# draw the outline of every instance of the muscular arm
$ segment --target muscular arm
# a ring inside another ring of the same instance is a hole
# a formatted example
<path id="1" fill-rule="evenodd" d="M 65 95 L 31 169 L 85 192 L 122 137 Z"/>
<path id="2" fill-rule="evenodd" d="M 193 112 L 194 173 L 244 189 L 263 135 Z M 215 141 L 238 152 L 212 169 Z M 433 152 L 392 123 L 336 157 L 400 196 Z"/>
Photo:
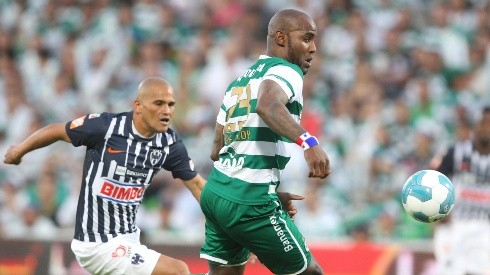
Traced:
<path id="1" fill-rule="evenodd" d="M 223 132 L 224 126 L 218 123 L 216 123 L 215 130 L 215 134 L 213 142 L 213 146 L 211 151 L 211 155 L 210 156 L 213 161 L 217 161 L 219 158 L 219 152 L 224 145 L 224 136 Z"/>
<path id="2" fill-rule="evenodd" d="M 285 105 L 287 104 L 288 100 L 286 94 L 278 84 L 272 80 L 264 80 L 259 86 L 257 107 L 256 108 L 256 112 L 269 127 L 273 131 L 278 134 L 287 138 L 292 141 L 296 141 L 297 138 L 306 131 L 301 125 L 294 120 Z M 329 159 L 327 155 L 320 146 L 313 146 L 305 151 L 304 154 L 305 159 L 309 167 L 309 177 L 326 178 L 331 172 L 329 163 Z"/>
<path id="3" fill-rule="evenodd" d="M 257 113 L 262 119 L 274 132 L 291 140 L 294 141 L 302 134 L 306 132 L 306 130 L 292 118 L 286 106 L 288 99 L 286 94 L 278 84 L 272 80 L 264 80 L 260 85 L 257 105 L 256 110 Z"/>
<path id="4" fill-rule="evenodd" d="M 195 177 L 190 180 L 186 181 L 184 181 L 185 186 L 189 189 L 198 202 L 200 202 L 200 198 L 202 190 L 203 189 L 206 182 L 207 181 L 198 174 Z"/>
<path id="5" fill-rule="evenodd" d="M 34 150 L 45 147 L 59 140 L 63 140 L 70 143 L 71 142 L 66 132 L 64 123 L 57 123 L 48 125 L 40 129 L 28 137 L 18 145 L 11 146 L 4 157 L 4 163 L 9 164 L 20 164 L 22 157 L 26 154 Z"/>

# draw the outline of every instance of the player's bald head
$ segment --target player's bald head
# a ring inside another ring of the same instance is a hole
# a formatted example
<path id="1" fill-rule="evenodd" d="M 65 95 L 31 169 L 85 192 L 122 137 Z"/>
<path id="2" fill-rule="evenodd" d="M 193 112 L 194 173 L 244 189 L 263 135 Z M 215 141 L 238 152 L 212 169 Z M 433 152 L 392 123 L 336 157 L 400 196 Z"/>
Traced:
<path id="1" fill-rule="evenodd" d="M 294 30 L 306 30 L 310 29 L 315 26 L 315 25 L 311 17 L 305 13 L 301 11 L 293 9 L 285 9 L 281 10 L 274 15 L 269 22 L 268 29 L 268 36 L 273 38 L 277 31 L 287 33 Z"/>
<path id="2" fill-rule="evenodd" d="M 174 112 L 176 101 L 174 97 L 173 89 L 167 81 L 158 77 L 151 77 L 143 80 L 139 85 L 137 95 L 133 105 L 133 120 L 136 130 L 145 137 L 150 137 L 156 133 L 163 133 L 167 131 L 169 126 L 169 122 Z"/>
<path id="3" fill-rule="evenodd" d="M 159 91 L 166 91 L 173 94 L 173 90 L 171 86 L 167 81 L 162 78 L 158 77 L 152 77 L 144 79 L 138 86 L 138 91 L 136 99 L 139 100 L 143 100 L 149 96 L 150 95 L 158 92 Z"/>

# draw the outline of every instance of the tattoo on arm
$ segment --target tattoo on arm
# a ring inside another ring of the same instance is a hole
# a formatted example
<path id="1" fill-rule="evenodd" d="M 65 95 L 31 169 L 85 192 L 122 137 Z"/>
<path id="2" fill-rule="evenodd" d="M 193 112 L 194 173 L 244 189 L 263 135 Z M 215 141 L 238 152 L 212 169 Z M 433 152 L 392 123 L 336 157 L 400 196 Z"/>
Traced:
<path id="1" fill-rule="evenodd" d="M 286 94 L 278 84 L 271 80 L 264 80 L 259 87 L 259 93 L 257 106 L 256 110 L 259 115 L 264 121 L 274 132 L 291 140 L 295 141 L 297 137 L 307 131 L 303 127 L 294 120 L 285 105 L 288 101 Z"/>

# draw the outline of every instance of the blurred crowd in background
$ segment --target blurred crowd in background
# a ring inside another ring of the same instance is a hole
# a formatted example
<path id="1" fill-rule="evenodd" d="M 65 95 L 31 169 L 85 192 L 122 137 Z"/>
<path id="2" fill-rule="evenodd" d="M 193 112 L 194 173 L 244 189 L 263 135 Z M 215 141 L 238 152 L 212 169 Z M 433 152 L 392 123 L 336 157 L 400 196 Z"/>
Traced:
<path id="1" fill-rule="evenodd" d="M 65 122 L 89 113 L 125 111 L 131 109 L 139 81 L 147 77 L 159 76 L 168 80 L 175 88 L 177 104 L 172 127 L 182 135 L 198 171 L 206 177 L 213 163 L 209 157 L 217 112 L 227 85 L 265 52 L 268 20 L 278 9 L 293 8 L 305 11 L 315 19 L 318 29 L 317 48 L 312 67 L 304 79 L 304 109 L 302 123 L 307 130 L 318 138 L 329 154 L 333 173 L 325 180 L 308 180 L 302 149 L 298 147 L 286 169 L 280 190 L 306 195 L 305 200 L 297 203 L 299 211 L 295 221 L 309 240 L 356 239 L 387 240 L 405 240 L 431 238 L 432 226 L 411 220 L 400 206 L 399 191 L 410 173 L 429 167 L 432 158 L 455 140 L 468 138 L 476 115 L 482 106 L 490 104 L 490 0 L 241 0 L 119 0 L 0 0 L 0 154 L 2 158 L 9 146 L 17 143 L 47 123 Z M 83 162 L 84 149 L 60 142 L 47 149 L 42 149 L 25 156 L 19 167 L 0 164 L 0 238 L 59 238 L 64 231 L 72 237 Z M 166 172 L 161 172 L 147 191 L 139 211 L 138 224 L 146 235 L 161 239 L 163 231 L 190 241 L 203 238 L 204 219 L 196 201 L 183 185 Z"/>

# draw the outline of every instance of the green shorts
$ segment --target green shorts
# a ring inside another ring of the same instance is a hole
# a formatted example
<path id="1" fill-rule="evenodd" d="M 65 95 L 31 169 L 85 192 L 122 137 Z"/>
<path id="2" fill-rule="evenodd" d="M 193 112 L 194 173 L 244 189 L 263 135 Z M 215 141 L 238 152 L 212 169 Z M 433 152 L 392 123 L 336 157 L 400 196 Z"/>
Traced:
<path id="1" fill-rule="evenodd" d="M 283 209 L 277 199 L 265 205 L 247 205 L 239 204 L 223 198 L 214 193 L 205 187 L 201 195 L 200 204 L 206 218 L 205 231 L 205 241 L 201 249 L 200 257 L 217 264 L 230 266 L 245 264 L 249 256 L 249 252 L 253 252 L 264 265 L 275 274 L 296 274 L 305 270 L 311 261 L 311 255 L 302 235 L 294 223 Z"/>

